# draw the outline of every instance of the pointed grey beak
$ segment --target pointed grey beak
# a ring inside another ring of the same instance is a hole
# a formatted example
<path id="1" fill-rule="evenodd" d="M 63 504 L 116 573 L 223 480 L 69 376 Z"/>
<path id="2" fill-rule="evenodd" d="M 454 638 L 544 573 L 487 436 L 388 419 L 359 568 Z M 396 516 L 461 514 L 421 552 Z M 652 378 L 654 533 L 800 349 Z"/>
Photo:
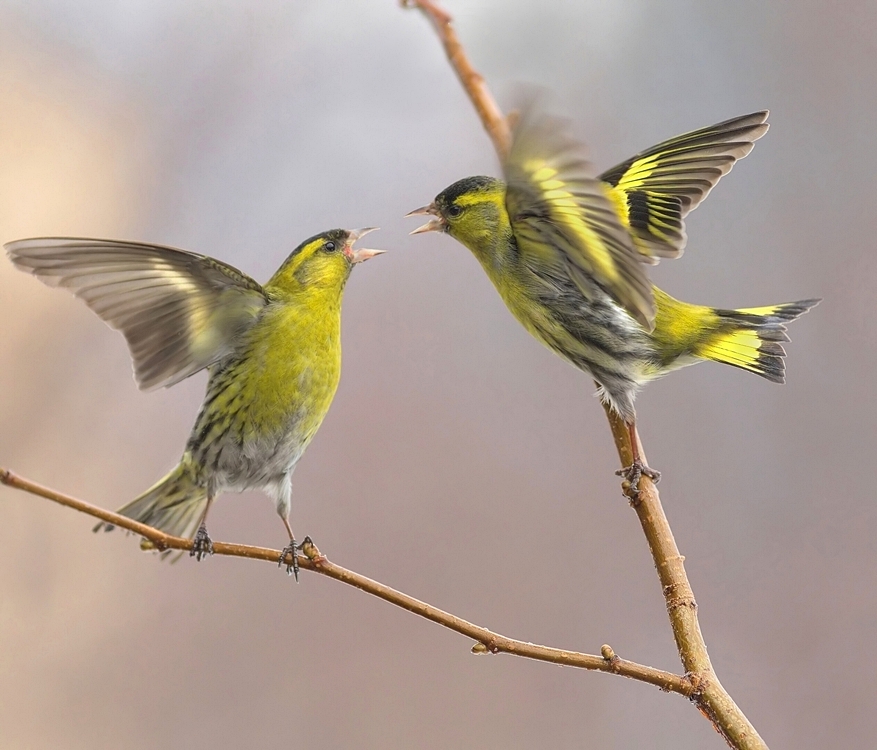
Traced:
<path id="1" fill-rule="evenodd" d="M 365 235 L 378 229 L 377 227 L 369 227 L 349 231 L 349 236 L 344 248 L 344 253 L 353 265 L 362 262 L 385 252 L 384 250 L 363 248 L 353 249 L 353 244 Z"/>
<path id="2" fill-rule="evenodd" d="M 406 218 L 419 215 L 431 215 L 435 217 L 421 226 L 410 232 L 411 235 L 433 231 L 445 231 L 447 227 L 445 220 L 441 217 L 440 213 L 434 203 L 414 210 L 406 214 Z"/>

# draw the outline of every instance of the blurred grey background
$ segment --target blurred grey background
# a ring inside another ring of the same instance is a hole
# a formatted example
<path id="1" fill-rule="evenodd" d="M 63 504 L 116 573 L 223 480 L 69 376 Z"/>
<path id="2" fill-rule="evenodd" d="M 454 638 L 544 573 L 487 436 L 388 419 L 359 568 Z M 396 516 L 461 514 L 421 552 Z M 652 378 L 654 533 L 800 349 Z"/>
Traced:
<path id="1" fill-rule="evenodd" d="M 416 222 L 401 218 L 460 176 L 498 172 L 492 149 L 425 19 L 390 0 L 335 2 L 3 0 L 0 11 L 0 241 L 56 234 L 138 239 L 210 253 L 264 281 L 302 238 L 331 227 L 383 226 L 373 243 L 392 251 L 353 273 L 344 308 L 345 368 L 335 405 L 295 475 L 293 526 L 312 536 L 331 559 L 509 636 L 593 653 L 606 641 L 623 657 L 676 671 L 679 666 L 656 576 L 637 519 L 620 494 L 614 449 L 590 380 L 532 341 L 506 310 L 471 255 L 447 236 L 407 237 Z M 877 513 L 873 486 L 875 323 L 877 7 L 873 2 L 696 2 L 447 0 L 463 42 L 501 100 L 522 80 L 548 85 L 603 168 L 670 136 L 760 108 L 771 107 L 771 131 L 690 219 L 687 255 L 654 270 L 656 282 L 682 299 L 724 306 L 753 306 L 823 295 L 825 303 L 793 326 L 785 388 L 717 364 L 692 367 L 648 387 L 637 402 L 650 463 L 663 471 L 662 498 L 689 569 L 713 662 L 723 682 L 773 749 L 872 746 L 877 674 Z M 631 681 L 502 656 L 475 658 L 467 640 L 330 580 L 304 573 L 300 586 L 267 565 L 223 558 L 163 565 L 122 534 L 92 536 L 93 519 L 0 487 L 0 745 L 4 748 L 290 747 L 359 748 L 720 748 L 723 741 L 686 701 Z M 134 386 L 125 342 L 74 298 L 18 273 L 0 259 L 0 466 L 112 509 L 144 490 L 176 462 L 203 395 L 204 374 L 167 391 L 143 395 Z M 223 496 L 210 519 L 215 539 L 281 547 L 283 530 L 264 495 Z"/>

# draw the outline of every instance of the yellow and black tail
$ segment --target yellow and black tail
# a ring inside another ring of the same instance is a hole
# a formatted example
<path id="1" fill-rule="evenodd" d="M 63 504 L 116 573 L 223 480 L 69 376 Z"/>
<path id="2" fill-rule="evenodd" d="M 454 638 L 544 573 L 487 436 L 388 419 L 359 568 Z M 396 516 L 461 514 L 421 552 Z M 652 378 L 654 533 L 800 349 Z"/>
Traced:
<path id="1" fill-rule="evenodd" d="M 785 381 L 784 349 L 781 342 L 789 341 L 785 324 L 797 318 L 819 303 L 821 299 L 810 299 L 772 306 L 734 310 L 711 310 L 719 318 L 719 324 L 712 333 L 697 345 L 693 353 L 700 358 L 724 363 L 750 371 L 774 382 L 781 383 Z"/>
<path id="2" fill-rule="evenodd" d="M 117 511 L 121 515 L 151 526 L 174 536 L 191 538 L 206 506 L 207 498 L 207 488 L 198 479 L 198 472 L 187 452 L 178 465 L 165 477 L 145 492 Z M 110 524 L 100 523 L 93 530 L 103 529 L 108 531 L 115 527 Z M 144 539 L 141 543 L 141 547 L 146 550 L 154 548 L 151 543 Z"/>

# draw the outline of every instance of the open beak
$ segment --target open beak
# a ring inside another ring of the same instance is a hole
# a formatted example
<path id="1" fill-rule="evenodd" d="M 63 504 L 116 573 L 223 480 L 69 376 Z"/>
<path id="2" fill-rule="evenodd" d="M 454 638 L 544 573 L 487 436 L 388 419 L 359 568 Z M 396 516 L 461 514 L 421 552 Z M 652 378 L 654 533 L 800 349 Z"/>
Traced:
<path id="1" fill-rule="evenodd" d="M 431 204 L 414 210 L 406 214 L 406 218 L 419 215 L 431 215 L 435 217 L 421 226 L 410 232 L 411 235 L 433 231 L 446 231 L 447 225 L 435 204 Z"/>
<path id="2" fill-rule="evenodd" d="M 354 249 L 353 244 L 358 240 L 367 234 L 378 229 L 377 227 L 371 227 L 354 230 L 350 230 L 349 235 L 344 248 L 344 253 L 348 259 L 353 265 L 362 262 L 385 252 L 384 250 L 362 248 Z"/>

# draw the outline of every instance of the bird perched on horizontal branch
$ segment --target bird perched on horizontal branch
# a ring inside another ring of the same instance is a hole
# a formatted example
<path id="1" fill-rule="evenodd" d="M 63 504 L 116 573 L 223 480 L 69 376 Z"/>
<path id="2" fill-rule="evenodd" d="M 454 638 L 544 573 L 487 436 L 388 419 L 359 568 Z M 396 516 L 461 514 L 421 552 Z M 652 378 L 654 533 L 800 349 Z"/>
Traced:
<path id="1" fill-rule="evenodd" d="M 164 246 L 109 240 L 73 238 L 41 238 L 20 240 L 4 245 L 13 263 L 48 284 L 69 289 L 111 326 L 124 334 L 130 348 L 137 382 L 144 391 L 174 384 L 207 367 L 209 374 L 206 396 L 179 464 L 161 481 L 119 510 L 120 514 L 175 536 L 189 538 L 195 533 L 192 554 L 199 560 L 213 549 L 204 523 L 212 502 L 219 492 L 261 489 L 272 498 L 290 539 L 279 560 L 290 559 L 286 570 L 298 576 L 297 545 L 289 522 L 292 472 L 326 416 L 339 382 L 341 363 L 340 329 L 342 293 L 353 266 L 384 251 L 352 247 L 369 229 L 349 230 L 336 229 L 314 236 L 298 246 L 264 287 L 235 268 L 210 257 Z"/>
<path id="2" fill-rule="evenodd" d="M 698 360 L 712 360 L 743 368 L 775 382 L 784 382 L 783 342 L 788 340 L 785 326 L 819 302 L 815 299 L 763 307 L 729 310 L 690 304 L 673 298 L 650 283 L 644 266 L 681 255 L 686 242 L 683 219 L 767 130 L 765 110 L 666 140 L 598 176 L 586 156 L 585 147 L 567 134 L 567 122 L 544 113 L 531 101 L 515 119 L 511 149 L 503 164 L 504 180 L 486 176 L 466 177 L 443 190 L 432 203 L 408 214 L 434 217 L 411 234 L 433 231 L 446 232 L 472 251 L 514 316 L 535 338 L 597 381 L 601 398 L 626 421 L 630 435 L 634 463 L 622 471 L 636 494 L 641 474 L 658 477 L 639 457 L 634 400 L 642 384 Z"/>

